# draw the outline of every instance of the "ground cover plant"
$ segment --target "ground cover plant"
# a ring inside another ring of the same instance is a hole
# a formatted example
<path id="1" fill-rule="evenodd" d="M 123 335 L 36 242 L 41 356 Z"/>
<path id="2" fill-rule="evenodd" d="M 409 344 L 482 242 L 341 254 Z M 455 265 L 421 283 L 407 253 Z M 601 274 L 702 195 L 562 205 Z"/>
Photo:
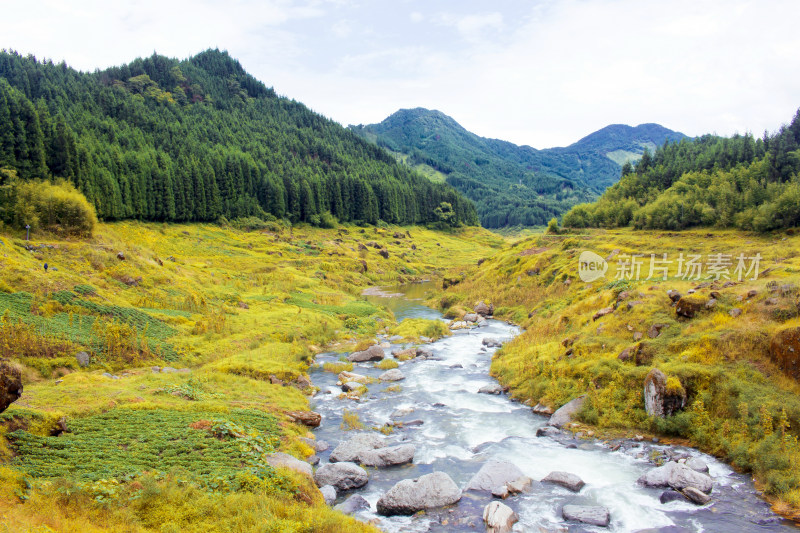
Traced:
<path id="1" fill-rule="evenodd" d="M 442 276 L 443 265 L 467 267 L 502 245 L 502 239 L 477 227 L 441 232 L 415 227 L 337 225 L 328 229 L 278 224 L 259 226 L 231 224 L 177 225 L 132 222 L 98 223 L 92 237 L 35 231 L 30 241 L 6 227 L 0 234 L 0 354 L 22 371 L 24 395 L 0 415 L 0 513 L 8 530 L 109 531 L 243 531 L 370 531 L 374 529 L 325 507 L 313 482 L 295 472 L 266 465 L 264 454 L 278 450 L 302 459 L 314 451 L 299 439 L 312 435 L 288 413 L 308 409 L 307 393 L 312 392 L 306 374 L 316 352 L 355 346 L 395 327 L 392 312 L 360 296 L 366 287 Z M 430 324 L 418 324 L 408 335 L 432 333 Z"/>

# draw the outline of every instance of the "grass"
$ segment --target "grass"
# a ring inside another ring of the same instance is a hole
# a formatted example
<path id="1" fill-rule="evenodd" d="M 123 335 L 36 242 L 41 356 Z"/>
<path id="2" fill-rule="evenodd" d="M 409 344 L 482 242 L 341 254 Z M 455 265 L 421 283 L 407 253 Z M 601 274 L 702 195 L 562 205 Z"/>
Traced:
<path id="1" fill-rule="evenodd" d="M 502 246 L 502 239 L 475 227 L 447 234 L 420 228 L 362 228 L 347 226 L 326 230 L 303 227 L 250 233 L 213 225 L 174 225 L 125 222 L 99 225 L 92 240 L 35 235 L 31 253 L 17 234 L 0 233 L 0 354 L 11 359 L 22 370 L 25 395 L 0 415 L 0 510 L 6 530 L 109 531 L 375 531 L 326 507 L 312 482 L 292 472 L 268 467 L 261 456 L 273 448 L 302 458 L 314 452 L 299 440 L 309 432 L 285 413 L 308 408 L 306 374 L 315 354 L 333 346 L 364 344 L 393 325 L 392 314 L 361 297 L 363 288 L 442 276 L 442 265 L 469 265 Z M 389 251 L 389 259 L 379 256 L 376 248 L 360 249 L 359 244 L 372 241 Z M 81 369 L 74 355 L 81 350 L 90 354 L 90 366 Z M 188 368 L 188 372 L 155 373 L 150 366 Z M 62 421 L 70 431 L 55 438 Z M 102 372 L 113 372 L 119 379 L 104 377 Z"/>
<path id="2" fill-rule="evenodd" d="M 443 308 L 470 308 L 476 300 L 485 299 L 495 305 L 495 315 L 519 323 L 526 331 L 499 351 L 492 363 L 492 373 L 520 399 L 556 407 L 583 393 L 589 398 L 579 416 L 583 422 L 607 431 L 635 431 L 681 438 L 728 461 L 740 470 L 751 472 L 784 513 L 797 516 L 800 505 L 800 385 L 775 366 L 768 353 L 770 337 L 784 328 L 800 326 L 796 295 L 783 295 L 774 288 L 800 282 L 800 238 L 792 234 L 758 235 L 732 231 L 638 232 L 630 230 L 598 230 L 580 234 L 527 236 L 483 263 L 433 303 Z M 724 278 L 713 287 L 679 277 L 674 263 L 666 279 L 614 279 L 625 254 L 645 253 L 645 278 L 651 252 L 676 259 L 681 252 L 701 254 L 762 255 L 760 270 L 773 269 L 765 276 L 724 287 Z M 684 411 L 666 419 L 650 418 L 644 410 L 643 381 L 653 366 L 665 372 L 669 388 L 686 391 L 689 403 Z M 605 278 L 587 284 L 578 278 L 578 256 L 586 249 L 606 257 L 619 250 Z M 692 297 L 707 302 L 716 291 L 716 306 L 702 309 L 694 318 L 679 317 L 665 292 L 671 288 L 686 296 L 691 288 L 697 291 Z M 617 359 L 622 350 L 637 348 L 636 332 L 644 337 L 639 363 Z M 659 337 L 652 338 L 647 334 L 653 324 L 664 324 Z M 611 305 L 615 312 L 594 320 L 594 313 Z M 735 308 L 743 310 L 736 319 L 728 313 Z M 569 351 L 562 341 L 571 340 Z"/>

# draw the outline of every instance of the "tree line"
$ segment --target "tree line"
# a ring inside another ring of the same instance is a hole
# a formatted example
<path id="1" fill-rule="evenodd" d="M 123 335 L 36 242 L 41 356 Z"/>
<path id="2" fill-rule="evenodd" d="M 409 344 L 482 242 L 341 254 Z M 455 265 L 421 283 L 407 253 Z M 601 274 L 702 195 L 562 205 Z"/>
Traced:
<path id="1" fill-rule="evenodd" d="M 800 226 L 800 109 L 791 122 L 772 134 L 765 132 L 762 138 L 755 138 L 751 133 L 725 138 L 707 135 L 691 140 L 666 143 L 651 154 L 647 151 L 636 165 L 624 164 L 620 181 L 608 189 L 596 203 L 576 205 L 563 217 L 563 225 L 573 227 L 620 227 L 630 225 L 639 229 L 681 229 L 698 226 L 733 227 L 750 230 L 763 231 Z"/>
<path id="2" fill-rule="evenodd" d="M 435 184 L 410 169 L 400 166 L 384 151 L 293 100 L 282 97 L 251 76 L 225 52 L 210 50 L 184 61 L 154 55 L 120 67 L 88 73 L 13 52 L 0 51 L 0 165 L 15 169 L 22 180 L 63 178 L 76 185 L 104 220 L 133 219 L 160 221 L 213 221 L 223 217 L 272 217 L 316 224 L 332 215 L 342 222 L 420 224 L 442 221 L 436 211 L 444 202 L 452 207 L 451 224 L 478 224 L 474 205 L 446 184 Z"/>

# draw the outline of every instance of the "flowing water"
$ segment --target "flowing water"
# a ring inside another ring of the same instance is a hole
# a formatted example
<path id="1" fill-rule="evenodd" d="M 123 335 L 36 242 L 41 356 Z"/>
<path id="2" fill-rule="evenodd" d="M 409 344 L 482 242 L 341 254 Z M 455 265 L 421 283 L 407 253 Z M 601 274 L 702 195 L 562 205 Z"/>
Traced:
<path id="1" fill-rule="evenodd" d="M 336 375 L 315 369 L 310 376 L 319 390 L 311 407 L 323 415 L 323 422 L 315 432 L 317 440 L 326 440 L 332 447 L 319 455 L 324 465 L 332 449 L 353 434 L 340 428 L 344 409 L 357 413 L 364 426 L 379 428 L 394 420 L 423 422 L 394 430 L 387 438 L 388 444 L 413 443 L 417 449 L 413 464 L 380 469 L 369 468 L 370 482 L 362 489 L 339 495 L 338 504 L 355 492 L 371 503 L 371 509 L 355 515 L 362 520 L 378 519 L 377 525 L 386 532 L 461 531 L 486 531 L 480 515 L 492 496 L 468 492 L 457 505 L 412 517 L 381 517 L 375 512 L 378 498 L 400 480 L 420 476 L 435 471 L 444 471 L 462 488 L 487 459 L 510 461 L 536 481 L 553 471 L 566 471 L 577 475 L 587 483 L 578 495 L 556 485 L 534 482 L 532 490 L 504 500 L 520 517 L 514 532 L 567 531 L 633 531 L 694 532 L 799 531 L 793 524 L 773 514 L 763 500 L 759 499 L 749 477 L 735 473 L 730 467 L 693 449 L 625 441 L 616 451 L 599 441 L 573 440 L 571 436 L 537 437 L 536 433 L 548 420 L 504 395 L 478 394 L 479 388 L 497 382 L 488 375 L 491 358 L 496 348 L 485 348 L 481 341 L 488 336 L 507 341 L 520 333 L 517 327 L 491 319 L 485 327 L 459 332 L 428 345 L 438 360 L 414 360 L 399 363 L 405 379 L 395 383 L 374 383 L 360 401 L 341 399 Z M 653 466 L 649 457 L 660 451 L 701 457 L 708 465 L 715 484 L 711 503 L 700 507 L 684 502 L 659 503 L 662 490 L 639 487 L 635 481 Z M 369 297 L 393 310 L 398 320 L 413 317 L 442 319 L 440 314 L 414 300 L 423 297 L 427 286 L 418 284 L 391 289 L 406 294 L 395 298 Z M 572 503 L 604 506 L 610 510 L 611 524 L 606 529 L 565 522 L 561 517 L 561 506 Z M 358 363 L 353 372 L 377 378 L 383 371 L 369 363 Z M 336 361 L 341 354 L 331 353 L 318 355 L 317 362 Z M 397 419 L 389 416 L 401 409 L 408 413 Z M 393 385 L 400 385 L 403 390 L 385 390 Z M 406 345 L 393 345 L 389 351 Z"/>

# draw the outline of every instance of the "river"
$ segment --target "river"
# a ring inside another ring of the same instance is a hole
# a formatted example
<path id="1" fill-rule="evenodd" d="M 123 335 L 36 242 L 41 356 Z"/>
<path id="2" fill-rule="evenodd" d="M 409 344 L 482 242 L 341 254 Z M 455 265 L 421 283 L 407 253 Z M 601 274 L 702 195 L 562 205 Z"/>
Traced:
<path id="1" fill-rule="evenodd" d="M 364 521 L 377 520 L 377 525 L 385 532 L 461 531 L 486 531 L 481 517 L 483 508 L 492 499 L 490 495 L 465 492 L 459 504 L 413 517 L 381 517 L 376 512 L 376 501 L 399 480 L 417 477 L 435 471 L 444 471 L 462 488 L 487 459 L 511 461 L 534 480 L 532 490 L 502 501 L 520 515 L 514 532 L 567 531 L 632 531 L 691 532 L 800 531 L 791 523 L 772 513 L 767 503 L 759 498 L 749 477 L 734 472 L 728 465 L 690 448 L 681 448 L 648 442 L 617 441 L 618 449 L 600 441 L 574 439 L 570 436 L 536 437 L 537 429 L 545 425 L 548 419 L 504 395 L 478 394 L 479 388 L 496 382 L 488 373 L 494 349 L 481 344 L 486 336 L 508 341 L 521 332 L 518 327 L 490 319 L 485 327 L 456 331 L 453 335 L 427 345 L 437 360 L 414 360 L 399 363 L 405 379 L 395 383 L 374 383 L 360 401 L 339 398 L 336 375 L 314 367 L 310 376 L 320 391 L 313 399 L 312 408 L 323 416 L 323 423 L 315 431 L 316 439 L 328 442 L 332 447 L 319 455 L 323 465 L 334 447 L 354 434 L 341 428 L 343 410 L 354 412 L 367 427 L 379 428 L 393 421 L 389 416 L 400 410 L 413 410 L 395 421 L 422 421 L 421 425 L 396 428 L 387 438 L 388 443 L 411 443 L 417 446 L 413 464 L 380 469 L 368 468 L 371 480 L 364 488 L 338 496 L 337 504 L 353 493 L 361 494 L 372 507 L 355 515 Z M 655 466 L 649 460 L 660 452 L 701 457 L 708 465 L 715 483 L 711 503 L 701 507 L 682 502 L 659 503 L 660 490 L 637 486 L 636 479 Z M 369 297 L 392 310 L 398 320 L 414 317 L 442 319 L 441 313 L 420 304 L 427 288 L 423 283 L 387 289 L 406 296 L 393 298 Z M 611 522 L 607 529 L 563 521 L 560 508 L 566 504 L 601 505 L 610 510 Z M 552 471 L 568 471 L 582 478 L 586 485 L 577 495 L 557 485 L 537 482 Z M 358 363 L 353 372 L 377 378 L 383 371 L 369 363 Z M 336 361 L 342 353 L 319 354 L 316 362 Z M 386 351 L 388 357 L 392 350 L 406 345 L 394 345 Z M 385 389 L 399 384 L 403 390 Z"/>

